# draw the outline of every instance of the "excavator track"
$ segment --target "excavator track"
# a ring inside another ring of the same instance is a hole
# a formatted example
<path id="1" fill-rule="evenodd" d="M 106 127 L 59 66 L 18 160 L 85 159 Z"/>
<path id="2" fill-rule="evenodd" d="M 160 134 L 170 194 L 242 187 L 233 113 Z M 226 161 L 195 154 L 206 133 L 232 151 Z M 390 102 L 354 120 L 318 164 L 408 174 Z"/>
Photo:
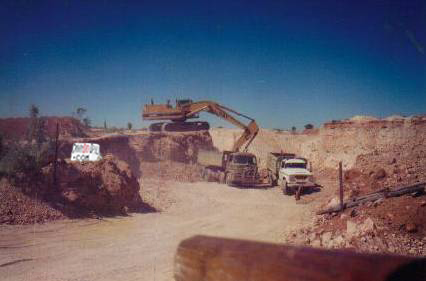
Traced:
<path id="1" fill-rule="evenodd" d="M 199 121 L 197 122 L 179 122 L 163 123 L 165 122 L 155 123 L 151 124 L 149 128 L 150 132 L 185 132 L 200 131 L 209 130 L 210 127 L 208 122 Z"/>

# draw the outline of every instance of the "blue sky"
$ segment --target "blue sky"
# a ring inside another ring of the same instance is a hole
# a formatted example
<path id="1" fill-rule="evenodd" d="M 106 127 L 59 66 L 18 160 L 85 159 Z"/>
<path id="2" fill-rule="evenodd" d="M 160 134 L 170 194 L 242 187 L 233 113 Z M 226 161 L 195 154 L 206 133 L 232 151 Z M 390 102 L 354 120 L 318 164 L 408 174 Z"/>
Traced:
<path id="1" fill-rule="evenodd" d="M 101 125 L 105 119 L 109 125 L 124 126 L 130 121 L 137 127 L 148 126 L 141 119 L 140 108 L 152 98 L 158 102 L 180 98 L 191 98 L 195 100 L 213 100 L 253 117 L 262 127 L 277 128 L 303 127 L 306 123 L 320 124 L 333 119 L 340 119 L 362 114 L 382 117 L 394 114 L 408 115 L 426 113 L 426 4 L 422 1 L 369 1 L 364 3 L 351 1 L 300 1 L 296 4 L 289 1 L 214 1 L 169 1 L 63 1 L 3 1 L 0 5 L 0 117 L 27 115 L 28 108 L 31 103 L 37 104 L 44 115 L 69 115 L 76 107 L 85 106 L 94 125 Z M 226 124 L 204 112 L 202 118 L 211 122 L 213 126 Z"/>

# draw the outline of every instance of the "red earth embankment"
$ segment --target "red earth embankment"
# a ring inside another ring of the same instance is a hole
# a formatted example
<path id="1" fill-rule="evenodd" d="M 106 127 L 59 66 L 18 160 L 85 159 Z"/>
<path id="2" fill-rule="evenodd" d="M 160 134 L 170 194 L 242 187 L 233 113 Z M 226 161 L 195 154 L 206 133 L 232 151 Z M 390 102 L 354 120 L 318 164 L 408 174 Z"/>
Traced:
<path id="1" fill-rule="evenodd" d="M 74 118 L 70 117 L 63 117 L 49 116 L 47 117 L 40 117 L 40 119 L 44 120 L 44 131 L 50 138 L 54 138 L 56 134 L 56 124 L 59 124 L 59 129 L 60 136 L 65 137 L 83 137 L 87 135 L 86 133 L 87 129 L 80 121 Z M 15 139 L 21 140 L 26 138 L 27 136 L 31 121 L 31 119 L 27 117 L 18 117 L 16 118 L 6 118 L 0 119 L 0 132 L 5 138 L 10 139 Z"/>

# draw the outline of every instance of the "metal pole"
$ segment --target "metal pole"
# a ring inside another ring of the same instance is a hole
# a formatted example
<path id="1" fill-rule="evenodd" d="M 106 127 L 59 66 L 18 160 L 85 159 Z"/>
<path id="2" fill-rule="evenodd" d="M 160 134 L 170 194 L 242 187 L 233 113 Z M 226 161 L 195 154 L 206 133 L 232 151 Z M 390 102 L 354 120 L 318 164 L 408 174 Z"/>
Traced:
<path id="1" fill-rule="evenodd" d="M 342 210 L 344 209 L 343 198 L 343 176 L 342 167 L 342 163 L 340 160 L 339 165 L 339 188 L 340 206 L 340 210 Z"/>
<path id="2" fill-rule="evenodd" d="M 57 189 L 57 179 L 56 175 L 57 167 L 58 149 L 58 145 L 59 131 L 59 124 L 57 121 L 56 125 L 56 129 L 55 144 L 55 151 L 53 171 L 53 184 L 55 189 Z"/>

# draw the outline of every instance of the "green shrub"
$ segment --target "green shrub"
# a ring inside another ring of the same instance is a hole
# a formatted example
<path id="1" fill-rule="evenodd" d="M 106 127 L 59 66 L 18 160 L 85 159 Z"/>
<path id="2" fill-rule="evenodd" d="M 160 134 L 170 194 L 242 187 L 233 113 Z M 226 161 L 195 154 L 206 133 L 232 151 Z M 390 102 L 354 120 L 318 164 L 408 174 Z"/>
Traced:
<path id="1" fill-rule="evenodd" d="M 49 142 L 45 142 L 40 144 L 14 145 L 7 148 L 0 160 L 0 176 L 5 176 L 11 179 L 17 179 L 23 177 L 30 181 L 38 179 L 40 176 L 42 167 L 46 166 L 53 157 L 53 145 Z"/>
<path id="2" fill-rule="evenodd" d="M 4 152 L 3 137 L 0 133 L 0 160 L 2 157 Z"/>

